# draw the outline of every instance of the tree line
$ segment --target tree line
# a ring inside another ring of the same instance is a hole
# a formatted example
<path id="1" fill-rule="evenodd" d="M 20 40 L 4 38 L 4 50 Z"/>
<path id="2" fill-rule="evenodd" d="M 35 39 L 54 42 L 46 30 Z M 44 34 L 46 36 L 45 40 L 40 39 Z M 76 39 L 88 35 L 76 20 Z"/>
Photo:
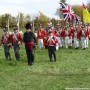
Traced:
<path id="1" fill-rule="evenodd" d="M 23 13 L 19 13 L 19 17 L 18 18 L 18 14 L 16 17 L 11 15 L 8 13 L 6 13 L 2 15 L 0 15 L 0 27 L 2 28 L 8 25 L 8 18 L 9 20 L 9 27 L 12 28 L 16 25 L 17 25 L 18 21 L 19 18 L 19 25 L 20 28 L 24 28 L 25 24 L 28 22 L 32 23 L 30 24 L 33 25 L 33 21 L 34 21 L 34 25 L 35 29 L 40 28 L 38 27 L 42 24 L 43 27 L 48 27 L 49 22 L 51 22 L 52 21 L 55 26 L 57 26 L 57 22 L 59 21 L 55 20 L 55 18 L 52 18 L 48 17 L 41 12 L 39 12 L 39 15 L 34 15 L 33 17 L 30 15 L 29 14 L 25 15 Z"/>

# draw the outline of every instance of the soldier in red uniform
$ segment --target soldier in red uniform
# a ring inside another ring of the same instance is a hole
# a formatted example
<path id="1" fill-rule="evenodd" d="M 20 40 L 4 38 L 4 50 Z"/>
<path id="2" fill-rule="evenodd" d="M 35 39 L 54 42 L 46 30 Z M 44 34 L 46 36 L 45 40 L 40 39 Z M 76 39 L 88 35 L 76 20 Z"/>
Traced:
<path id="1" fill-rule="evenodd" d="M 16 25 L 14 28 L 14 33 L 12 35 L 12 42 L 15 54 L 15 56 L 16 60 L 20 60 L 20 54 L 19 49 L 20 51 L 20 45 L 22 42 L 22 36 L 18 31 L 18 27 Z"/>
<path id="2" fill-rule="evenodd" d="M 4 33 L 1 39 L 1 44 L 3 44 L 5 57 L 6 57 L 6 60 L 9 60 L 7 59 L 11 60 L 10 49 L 11 45 L 12 45 L 10 41 L 11 41 L 11 36 L 8 31 L 7 27 L 6 27 L 3 29 Z"/>
<path id="3" fill-rule="evenodd" d="M 40 49 L 44 47 L 44 45 L 43 41 L 45 34 L 45 30 L 41 27 L 43 26 L 40 26 L 40 30 L 38 30 L 37 34 L 38 42 Z"/>
<path id="4" fill-rule="evenodd" d="M 61 36 L 62 48 L 64 45 L 65 35 L 65 31 L 66 27 L 64 27 L 63 29 L 62 27 Z"/>
<path id="5" fill-rule="evenodd" d="M 87 25 L 85 28 L 85 38 L 86 40 L 85 47 L 88 48 L 89 36 L 89 27 Z"/>
<path id="6" fill-rule="evenodd" d="M 80 26 L 75 28 L 78 28 L 78 31 L 77 36 L 78 40 L 81 40 L 82 28 L 82 26 Z"/>
<path id="7" fill-rule="evenodd" d="M 66 28 L 65 33 L 65 45 L 68 50 L 70 44 L 69 39 L 69 28 Z"/>
<path id="8" fill-rule="evenodd" d="M 82 48 L 83 50 L 86 49 L 85 45 L 86 41 L 85 36 L 85 27 L 82 27 L 81 39 L 82 44 Z"/>
<path id="9" fill-rule="evenodd" d="M 70 43 L 69 47 L 71 48 L 72 47 L 72 43 L 74 35 L 74 28 L 71 24 L 71 27 L 69 31 L 69 45 Z"/>
<path id="10" fill-rule="evenodd" d="M 45 31 L 45 35 L 43 40 L 45 49 L 47 49 L 47 38 L 49 34 L 49 30 L 47 28 Z"/>
<path id="11" fill-rule="evenodd" d="M 74 31 L 74 45 L 75 49 L 78 49 L 79 47 L 79 42 L 78 35 L 78 31 L 79 31 L 77 27 L 76 27 Z"/>
<path id="12" fill-rule="evenodd" d="M 49 56 L 50 61 L 52 62 L 52 55 L 54 56 L 54 60 L 56 63 L 56 46 L 58 43 L 58 41 L 56 37 L 54 36 L 56 35 L 53 35 L 52 31 L 49 31 L 49 35 L 47 39 L 47 43 Z"/>
<path id="13" fill-rule="evenodd" d="M 52 31 L 53 35 L 57 36 L 56 35 L 57 32 L 55 27 L 52 27 Z"/>

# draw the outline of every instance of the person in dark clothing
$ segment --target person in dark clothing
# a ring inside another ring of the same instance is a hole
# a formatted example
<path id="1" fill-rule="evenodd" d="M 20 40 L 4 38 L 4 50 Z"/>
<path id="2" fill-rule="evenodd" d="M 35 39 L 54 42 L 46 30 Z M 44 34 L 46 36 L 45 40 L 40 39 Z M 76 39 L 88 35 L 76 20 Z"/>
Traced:
<path id="1" fill-rule="evenodd" d="M 23 40 L 24 44 L 25 42 L 25 47 L 28 61 L 28 65 L 32 65 L 34 61 L 34 49 L 36 42 L 36 38 L 33 32 L 32 32 L 30 23 L 27 23 L 25 27 L 26 28 L 26 32 L 24 33 Z"/>

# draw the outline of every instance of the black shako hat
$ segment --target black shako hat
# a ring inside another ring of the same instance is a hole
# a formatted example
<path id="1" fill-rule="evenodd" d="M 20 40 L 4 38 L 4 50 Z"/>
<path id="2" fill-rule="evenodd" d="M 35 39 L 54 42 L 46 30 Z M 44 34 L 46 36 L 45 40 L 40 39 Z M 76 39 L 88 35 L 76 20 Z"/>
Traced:
<path id="1" fill-rule="evenodd" d="M 31 29 L 31 24 L 28 22 L 25 26 L 26 29 Z"/>
<path id="2" fill-rule="evenodd" d="M 13 30 L 15 31 L 18 30 L 18 26 L 14 26 Z"/>
<path id="3" fill-rule="evenodd" d="M 3 27 L 3 31 L 8 31 L 8 28 L 7 27 Z"/>
<path id="4" fill-rule="evenodd" d="M 49 33 L 52 33 L 52 31 L 53 30 L 49 29 Z"/>

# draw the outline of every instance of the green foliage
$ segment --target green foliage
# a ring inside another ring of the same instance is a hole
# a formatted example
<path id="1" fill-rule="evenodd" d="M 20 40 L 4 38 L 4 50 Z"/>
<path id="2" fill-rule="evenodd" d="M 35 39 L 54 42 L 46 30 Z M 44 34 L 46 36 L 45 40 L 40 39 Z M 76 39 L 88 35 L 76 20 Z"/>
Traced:
<path id="1" fill-rule="evenodd" d="M 83 18 L 83 10 L 82 6 L 78 5 L 73 5 L 72 8 L 74 10 L 75 14 L 76 14 L 81 17 L 81 21 Z"/>
<path id="2" fill-rule="evenodd" d="M 76 87 L 83 88 L 87 87 L 90 88 L 90 80 L 89 82 L 90 74 L 90 64 L 89 60 L 90 58 L 90 54 L 89 56 L 90 50 L 88 49 L 84 51 L 80 49 L 82 48 L 78 49 L 80 50 L 70 49 L 66 49 L 64 48 L 57 51 L 57 62 L 49 62 L 49 60 L 47 50 L 39 50 L 38 47 L 36 48 L 35 55 L 35 62 L 33 66 L 28 66 L 27 64 L 27 60 L 25 52 L 24 46 L 22 46 L 21 53 L 21 61 L 16 61 L 14 56 L 13 49 L 11 51 L 13 59 L 12 61 L 7 61 L 4 59 L 3 48 L 0 47 L 0 51 L 2 52 L 0 56 L 0 90 L 65 90 L 65 88 L 69 87 L 74 88 Z"/>
<path id="3" fill-rule="evenodd" d="M 41 23 L 43 27 L 47 26 L 50 18 L 45 15 L 41 12 L 39 12 L 39 17 L 38 18 L 39 26 Z"/>
<path id="4" fill-rule="evenodd" d="M 8 20 L 9 18 L 9 22 L 10 28 L 11 28 L 16 25 L 17 25 L 18 20 L 18 16 L 15 17 L 10 15 L 11 14 L 4 14 L 0 16 L 0 27 L 4 27 L 8 24 Z M 38 28 L 39 28 L 39 27 L 41 23 L 43 27 L 47 27 L 50 20 L 50 18 L 45 15 L 41 12 L 39 12 L 39 16 L 35 16 L 34 23 L 35 21 L 35 27 Z M 19 13 L 20 15 L 19 19 L 20 29 L 24 28 L 24 27 L 27 22 L 31 22 L 32 24 L 31 16 L 29 14 L 25 15 L 23 13 Z"/>
<path id="5" fill-rule="evenodd" d="M 67 1 L 65 0 L 61 0 L 59 1 L 65 3 Z"/>
<path id="6" fill-rule="evenodd" d="M 90 2 L 88 2 L 87 7 L 90 14 Z"/>

